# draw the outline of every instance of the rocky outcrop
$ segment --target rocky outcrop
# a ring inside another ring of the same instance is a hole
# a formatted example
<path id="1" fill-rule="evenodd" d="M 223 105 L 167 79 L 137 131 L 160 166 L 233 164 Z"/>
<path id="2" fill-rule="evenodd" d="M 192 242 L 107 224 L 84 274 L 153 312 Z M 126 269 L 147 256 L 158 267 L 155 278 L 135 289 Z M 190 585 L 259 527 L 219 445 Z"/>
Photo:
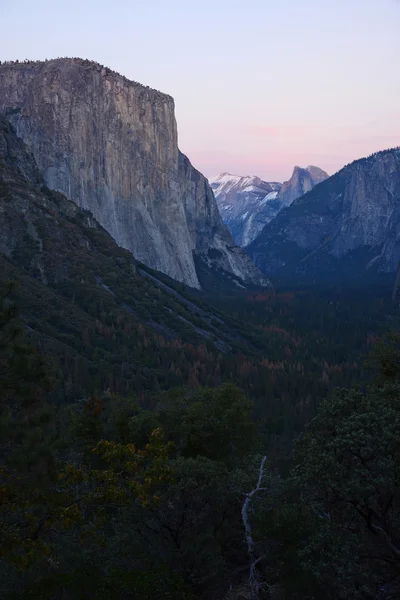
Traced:
<path id="1" fill-rule="evenodd" d="M 278 197 L 284 206 L 289 206 L 293 201 L 311 190 L 319 183 L 320 183 L 329 177 L 327 173 L 318 167 L 310 165 L 309 167 L 303 168 L 295 166 L 291 178 L 283 184 L 279 191 Z"/>
<path id="2" fill-rule="evenodd" d="M 173 101 L 171 97 L 131 81 L 95 63 L 79 59 L 59 59 L 43 62 L 7 63 L 0 66 L 0 112 L 8 118 L 33 154 L 49 188 L 62 192 L 83 208 L 88 209 L 121 246 L 131 251 L 139 261 L 193 287 L 200 287 L 193 257 L 206 254 L 214 267 L 227 269 L 247 282 L 262 284 L 266 281 L 243 252 L 237 250 L 218 213 L 214 196 L 205 179 L 179 151 Z M 215 265 L 208 253 L 214 249 L 218 251 L 218 260 Z"/>
<path id="3" fill-rule="evenodd" d="M 266 273 L 288 274 L 292 277 L 308 275 L 317 280 L 334 277 L 359 276 L 366 272 L 396 272 L 400 257 L 400 148 L 378 153 L 350 164 L 284 209 L 262 232 L 248 248 L 248 252 L 258 266 Z"/>

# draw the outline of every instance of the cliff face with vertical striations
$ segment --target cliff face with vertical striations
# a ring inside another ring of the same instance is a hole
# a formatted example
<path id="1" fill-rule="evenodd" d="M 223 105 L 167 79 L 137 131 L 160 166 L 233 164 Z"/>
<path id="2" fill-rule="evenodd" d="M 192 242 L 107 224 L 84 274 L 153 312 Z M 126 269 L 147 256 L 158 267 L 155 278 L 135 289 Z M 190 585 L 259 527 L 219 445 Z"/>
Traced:
<path id="1" fill-rule="evenodd" d="M 103 227 L 112 235 L 119 245 L 130 250 L 136 258 L 149 266 L 193 287 L 199 287 L 193 254 L 201 257 L 213 267 L 226 270 L 250 283 L 268 284 L 244 253 L 235 247 L 231 236 L 220 218 L 213 193 L 206 180 L 179 151 L 173 99 L 169 96 L 133 82 L 95 63 L 79 59 L 59 59 L 45 62 L 0 64 L 0 113 L 7 117 L 34 156 L 48 187 L 64 193 L 81 207 L 90 210 Z"/>

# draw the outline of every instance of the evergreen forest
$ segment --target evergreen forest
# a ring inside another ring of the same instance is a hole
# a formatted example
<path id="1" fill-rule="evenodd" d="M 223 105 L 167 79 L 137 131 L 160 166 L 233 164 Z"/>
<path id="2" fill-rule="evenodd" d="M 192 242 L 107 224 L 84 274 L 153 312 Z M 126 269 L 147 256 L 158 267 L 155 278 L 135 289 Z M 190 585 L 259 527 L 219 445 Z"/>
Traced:
<path id="1" fill-rule="evenodd" d="M 183 316 L 188 301 L 208 315 L 210 339 L 192 336 L 184 319 L 179 335 L 169 336 L 132 319 L 129 311 L 119 315 L 103 286 L 93 287 L 93 294 L 79 294 L 79 285 L 43 299 L 27 293 L 27 281 L 4 282 L 0 328 L 1 404 L 0 423 L 1 473 L 1 597 L 6 598 L 83 598 L 186 599 L 286 598 L 290 599 L 395 598 L 400 592 L 399 572 L 400 546 L 399 516 L 400 346 L 396 331 L 397 315 L 388 281 L 382 280 L 363 288 L 304 288 L 265 290 L 194 293 L 162 277 L 165 288 L 151 285 L 154 273 L 140 276 L 141 293 L 147 300 L 136 307 L 139 315 L 158 310 L 157 300 L 163 292 L 174 298 Z M 48 318 L 39 321 L 40 303 Z M 73 294 L 75 302 L 66 304 L 67 294 Z"/>

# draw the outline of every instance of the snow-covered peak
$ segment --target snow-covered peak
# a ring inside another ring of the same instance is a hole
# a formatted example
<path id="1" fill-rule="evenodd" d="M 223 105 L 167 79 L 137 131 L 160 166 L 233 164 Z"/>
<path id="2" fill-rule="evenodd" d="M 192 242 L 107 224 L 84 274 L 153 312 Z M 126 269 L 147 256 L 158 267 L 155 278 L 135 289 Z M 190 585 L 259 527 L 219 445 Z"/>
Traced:
<path id="1" fill-rule="evenodd" d="M 256 176 L 245 176 L 235 175 L 228 173 L 223 173 L 208 180 L 217 197 L 223 195 L 225 197 L 233 193 L 238 194 L 257 194 L 264 195 L 279 188 L 280 184 L 271 184 L 262 180 Z"/>
<path id="2" fill-rule="evenodd" d="M 234 180 L 238 180 L 242 177 L 240 176 L 234 175 L 227 172 L 225 172 L 218 175 L 208 179 L 210 184 L 215 183 L 227 182 L 230 181 Z"/>
<path id="3" fill-rule="evenodd" d="M 270 223 L 284 207 L 289 205 L 298 197 L 311 189 L 318 183 L 329 177 L 326 173 L 317 167 L 310 165 L 305 168 L 295 166 L 291 179 L 283 184 L 275 182 L 267 182 L 256 176 L 241 176 L 225 172 L 208 180 L 214 192 L 219 210 L 224 223 L 230 228 L 235 241 L 238 245 L 245 246 L 254 240 L 266 224 Z"/>
<path id="4" fill-rule="evenodd" d="M 267 182 L 256 176 L 244 176 L 222 173 L 216 177 L 212 177 L 209 181 L 215 195 L 220 213 L 224 222 L 231 229 L 235 242 L 239 245 L 244 246 L 250 243 L 258 234 L 267 222 L 276 216 L 280 209 L 280 203 L 277 198 L 281 184 L 276 182 Z"/>

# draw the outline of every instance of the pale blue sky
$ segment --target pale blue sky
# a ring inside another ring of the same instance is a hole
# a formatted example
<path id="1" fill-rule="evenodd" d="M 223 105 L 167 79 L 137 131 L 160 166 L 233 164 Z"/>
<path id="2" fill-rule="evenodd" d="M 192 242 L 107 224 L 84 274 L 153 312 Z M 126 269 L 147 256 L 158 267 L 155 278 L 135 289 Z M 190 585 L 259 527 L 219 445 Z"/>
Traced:
<path id="1" fill-rule="evenodd" d="M 225 171 L 241 174 L 256 174 L 271 180 L 287 179 L 294 165 L 317 164 L 331 173 L 351 160 L 380 149 L 400 144 L 400 1 L 394 0 L 205 0 L 199 2 L 190 0 L 0 0 L 0 60 L 76 56 L 93 59 L 135 80 L 170 94 L 175 98 L 180 147 L 191 159 L 194 165 L 209 176 Z"/>

